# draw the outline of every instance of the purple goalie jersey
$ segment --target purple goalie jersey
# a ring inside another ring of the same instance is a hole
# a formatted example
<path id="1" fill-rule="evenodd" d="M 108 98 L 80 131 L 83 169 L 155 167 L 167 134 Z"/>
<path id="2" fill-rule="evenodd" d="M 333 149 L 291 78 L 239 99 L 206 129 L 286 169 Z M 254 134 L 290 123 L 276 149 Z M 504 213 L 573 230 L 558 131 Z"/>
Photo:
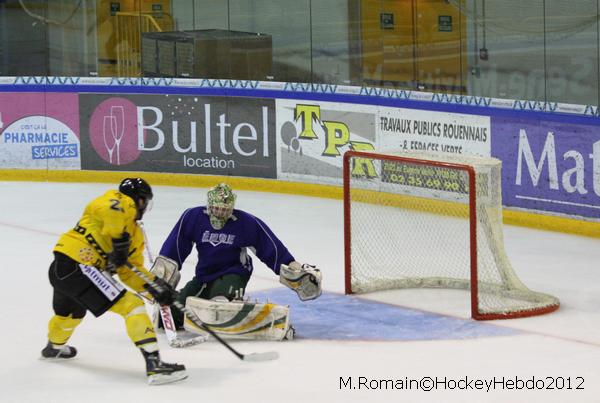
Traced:
<path id="1" fill-rule="evenodd" d="M 232 216 L 221 230 L 215 230 L 212 226 L 205 205 L 185 210 L 161 248 L 160 254 L 176 261 L 180 268 L 195 244 L 198 255 L 195 275 L 198 282 L 208 282 L 227 274 L 237 274 L 249 277 L 253 270 L 252 260 L 247 252 L 248 248 L 275 273 L 279 274 L 280 264 L 288 264 L 295 259 L 283 244 L 263 221 L 252 215 L 241 210 L 234 210 Z"/>

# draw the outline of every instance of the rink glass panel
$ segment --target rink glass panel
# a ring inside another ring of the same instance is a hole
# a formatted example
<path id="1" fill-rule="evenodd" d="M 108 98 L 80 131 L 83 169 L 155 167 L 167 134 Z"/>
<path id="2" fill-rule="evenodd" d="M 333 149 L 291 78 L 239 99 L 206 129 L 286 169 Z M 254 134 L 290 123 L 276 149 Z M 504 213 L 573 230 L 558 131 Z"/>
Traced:
<path id="1" fill-rule="evenodd" d="M 8 0 L 0 4 L 0 76 L 138 76 L 142 75 L 142 37 L 145 32 L 174 32 L 216 30 L 270 35 L 272 39 L 271 53 L 263 51 L 241 55 L 238 48 L 221 47 L 223 57 L 234 61 L 242 56 L 251 60 L 270 56 L 271 70 L 262 80 L 368 86 L 501 98 L 598 105 L 599 72 L 598 63 L 598 0 L 545 0 L 491 2 L 483 0 L 404 0 L 293 0 L 271 1 L 215 0 L 97 1 L 61 0 L 49 2 Z M 155 56 L 162 59 L 169 57 L 179 63 L 203 63 L 203 54 L 191 54 L 188 47 L 176 46 L 166 38 L 160 45 L 163 52 Z M 159 76 L 189 77 L 189 70 L 174 67 L 157 72 Z M 234 72 L 217 72 L 224 80 Z M 250 68 L 247 79 L 256 79 Z"/>

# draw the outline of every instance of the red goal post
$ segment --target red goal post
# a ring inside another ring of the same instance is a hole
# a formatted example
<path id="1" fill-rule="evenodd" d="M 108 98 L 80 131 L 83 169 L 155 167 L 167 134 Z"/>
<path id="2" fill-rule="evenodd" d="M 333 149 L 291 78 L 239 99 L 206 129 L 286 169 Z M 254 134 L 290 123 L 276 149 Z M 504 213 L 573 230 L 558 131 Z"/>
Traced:
<path id="1" fill-rule="evenodd" d="M 479 320 L 516 318 L 543 314 L 559 309 L 559 300 L 553 296 L 530 290 L 520 281 L 512 267 L 504 249 L 502 229 L 501 162 L 493 158 L 460 156 L 445 154 L 392 152 L 388 153 L 349 151 L 344 154 L 343 171 L 344 199 L 345 289 L 347 294 L 406 288 L 445 288 L 471 290 L 471 317 Z"/>

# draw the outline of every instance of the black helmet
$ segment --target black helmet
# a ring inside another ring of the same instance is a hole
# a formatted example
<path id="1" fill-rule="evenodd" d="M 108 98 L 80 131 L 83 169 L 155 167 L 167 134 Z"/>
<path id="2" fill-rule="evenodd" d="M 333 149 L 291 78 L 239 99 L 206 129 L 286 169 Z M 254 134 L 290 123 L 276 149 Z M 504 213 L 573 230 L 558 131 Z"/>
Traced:
<path id="1" fill-rule="evenodd" d="M 119 186 L 119 191 L 124 194 L 130 197 L 134 200 L 138 210 L 138 215 L 137 219 L 141 219 L 147 207 L 150 200 L 152 200 L 153 196 L 152 190 L 149 184 L 143 178 L 125 178 Z"/>

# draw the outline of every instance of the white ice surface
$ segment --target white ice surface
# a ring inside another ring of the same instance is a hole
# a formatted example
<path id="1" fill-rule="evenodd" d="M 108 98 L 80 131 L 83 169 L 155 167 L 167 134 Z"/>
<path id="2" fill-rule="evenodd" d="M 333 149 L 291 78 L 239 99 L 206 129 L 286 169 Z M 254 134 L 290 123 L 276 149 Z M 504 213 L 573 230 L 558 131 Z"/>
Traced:
<path id="1" fill-rule="evenodd" d="M 260 363 L 242 362 L 214 341 L 186 350 L 169 349 L 161 335 L 161 349 L 164 360 L 185 363 L 190 377 L 181 383 L 156 387 L 146 386 L 143 359 L 127 338 L 121 317 L 108 313 L 97 319 L 89 314 L 69 342 L 80 350 L 77 358 L 68 362 L 51 363 L 37 359 L 45 343 L 47 322 L 51 315 L 51 289 L 46 276 L 53 246 L 60 234 L 75 224 L 85 204 L 111 186 L 104 184 L 79 184 L 0 182 L 0 303 L 2 307 L 0 402 L 114 402 L 359 402 L 426 401 L 437 402 L 600 402 L 600 240 L 514 227 L 505 227 L 506 249 L 519 276 L 530 288 L 559 296 L 562 306 L 558 312 L 540 317 L 492 322 L 496 325 L 525 331 L 513 336 L 458 340 L 386 342 L 297 340 L 292 342 L 232 342 L 234 347 L 244 353 L 275 350 L 281 355 L 279 361 Z M 343 293 L 342 201 L 239 191 L 237 206 L 263 218 L 299 260 L 318 264 L 324 274 L 325 291 Z M 361 376 L 371 380 L 394 380 L 419 379 L 425 376 L 454 379 L 485 380 L 520 377 L 524 380 L 570 376 L 572 389 L 583 381 L 583 390 L 498 390 L 487 391 L 469 390 L 354 390 L 340 389 L 340 378 L 354 377 L 355 386 Z M 155 253 L 184 208 L 205 202 L 205 189 L 156 187 L 154 206 L 144 221 Z M 380 292 L 362 297 L 462 318 L 469 317 L 468 295 L 458 291 L 420 290 Z M 280 287 L 276 277 L 258 261 L 248 291 Z M 183 282 L 192 277 L 194 258 L 184 265 Z"/>

